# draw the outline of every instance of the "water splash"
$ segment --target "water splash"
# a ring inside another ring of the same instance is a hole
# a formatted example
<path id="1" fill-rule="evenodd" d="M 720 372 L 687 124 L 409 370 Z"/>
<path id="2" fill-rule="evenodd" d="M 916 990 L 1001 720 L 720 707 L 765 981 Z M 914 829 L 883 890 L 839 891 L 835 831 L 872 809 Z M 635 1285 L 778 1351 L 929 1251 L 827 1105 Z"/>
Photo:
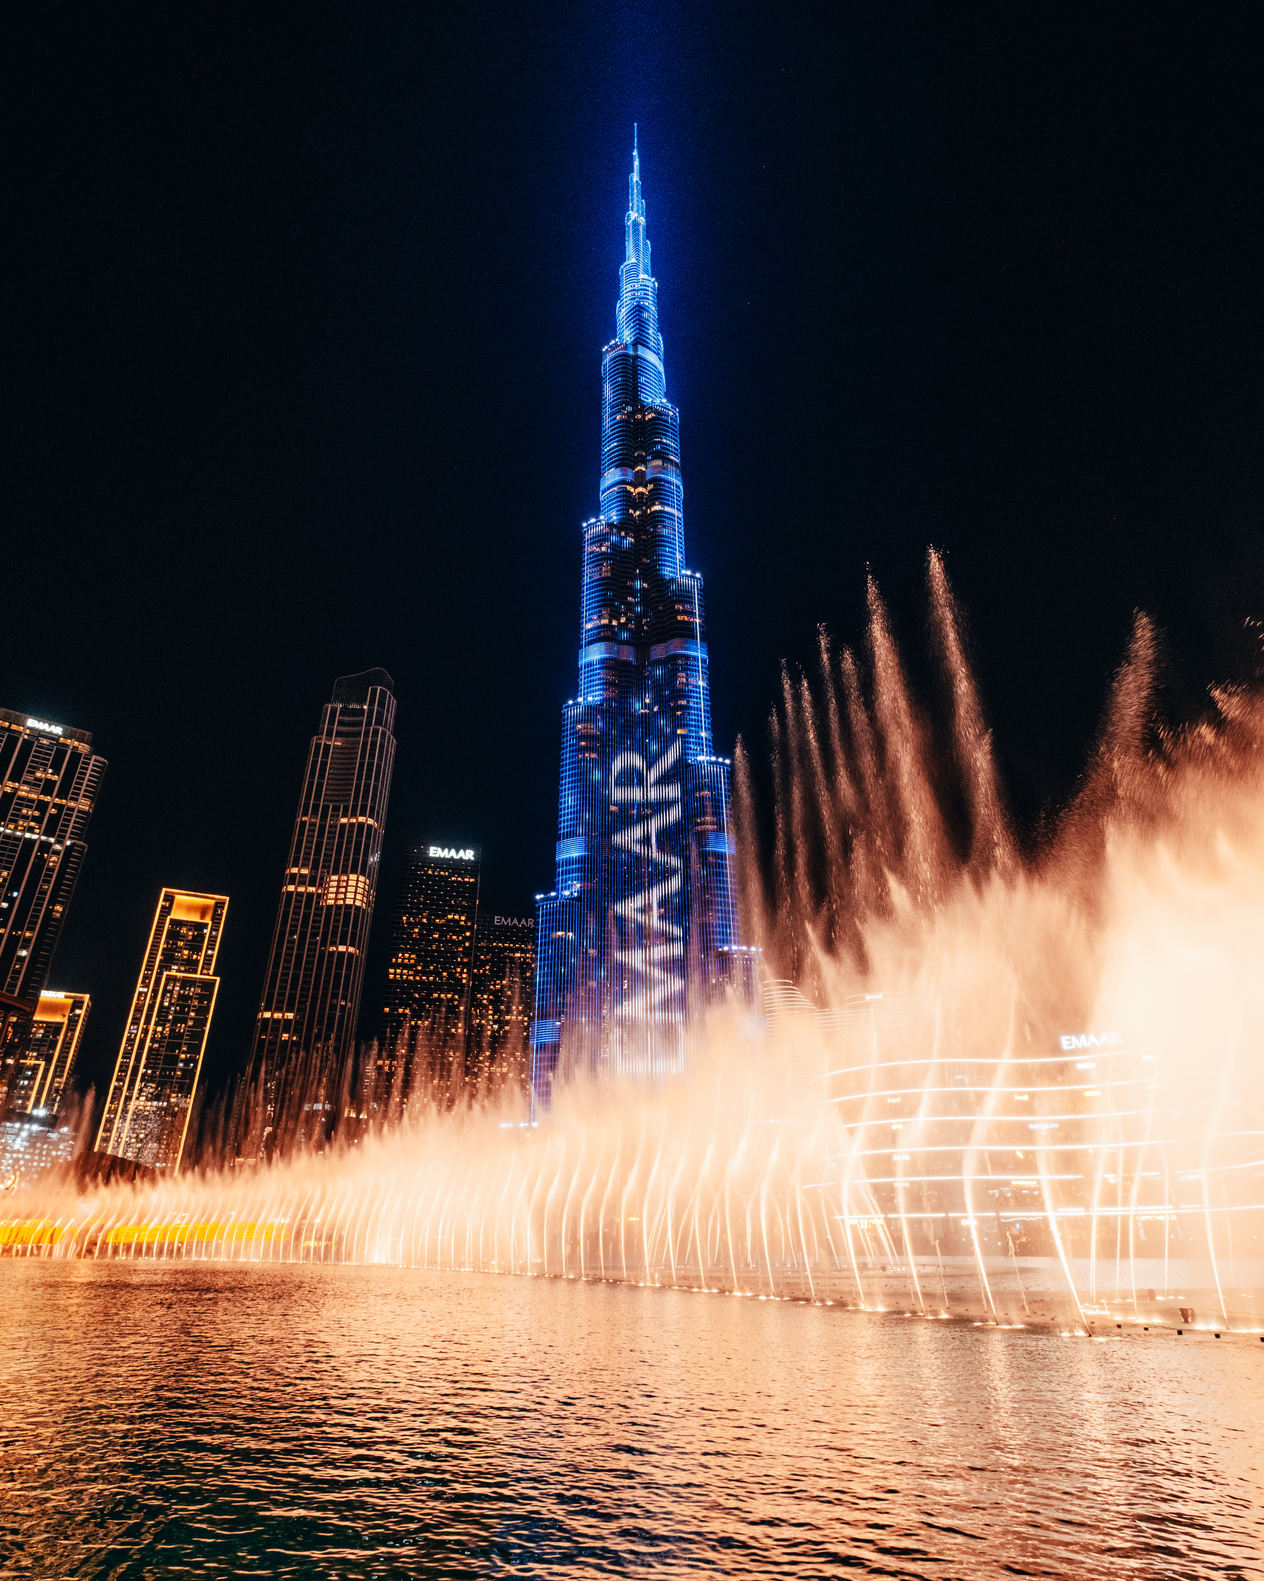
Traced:
<path id="1" fill-rule="evenodd" d="M 576 1085 L 559 1097 L 550 1123 L 532 1129 L 512 1101 L 414 1105 L 397 1128 L 290 1160 L 79 1192 L 68 1185 L 13 1197 L 0 1234 L 9 1251 L 28 1254 L 377 1262 L 625 1281 L 1085 1329 L 1109 1319 L 1248 1327 L 1264 1317 L 1264 973 L 1264 698 L 1243 688 L 1213 692 L 1208 717 L 1178 733 L 1151 725 L 1154 633 L 1139 617 L 1086 774 L 1062 821 L 1034 855 L 1015 836 L 943 564 L 930 555 L 931 627 L 947 699 L 942 730 L 919 708 L 873 583 L 866 662 L 822 638 L 815 677 L 785 671 L 773 723 L 773 837 L 765 864 L 749 756 L 739 750 L 735 779 L 744 913 L 765 960 L 764 1035 L 752 1037 L 749 1011 L 732 1005 L 700 1031 L 687 1073 L 663 1084 Z"/>

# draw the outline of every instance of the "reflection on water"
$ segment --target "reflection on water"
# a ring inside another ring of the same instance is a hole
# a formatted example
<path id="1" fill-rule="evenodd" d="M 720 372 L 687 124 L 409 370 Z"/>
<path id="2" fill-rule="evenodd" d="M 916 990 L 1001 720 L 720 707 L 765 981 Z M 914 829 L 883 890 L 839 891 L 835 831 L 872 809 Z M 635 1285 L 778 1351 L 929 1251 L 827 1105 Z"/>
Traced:
<path id="1" fill-rule="evenodd" d="M 0 1461 L 5 1469 L 0 1574 L 20 1576 L 448 1576 L 652 1573 L 823 1576 L 847 1571 L 901 1577 L 1264 1577 L 1264 1346 L 1256 1339 L 1141 1334 L 1100 1342 L 667 1291 L 379 1268 L 210 1266 L 24 1261 L 5 1264 L 0 1279 Z"/>

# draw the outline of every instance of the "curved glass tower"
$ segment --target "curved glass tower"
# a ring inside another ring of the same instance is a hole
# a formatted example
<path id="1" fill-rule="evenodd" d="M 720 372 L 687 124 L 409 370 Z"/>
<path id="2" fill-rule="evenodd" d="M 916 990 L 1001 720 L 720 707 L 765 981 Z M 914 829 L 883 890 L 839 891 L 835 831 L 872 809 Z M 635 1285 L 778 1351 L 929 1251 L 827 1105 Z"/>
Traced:
<path id="1" fill-rule="evenodd" d="M 656 1076 L 681 1068 L 689 1018 L 722 993 L 732 976 L 736 930 L 728 761 L 713 754 L 701 577 L 685 565 L 678 413 L 669 402 L 635 139 L 615 338 L 604 350 L 600 515 L 584 523 L 578 693 L 563 709 L 556 889 L 538 898 L 536 1003 L 532 1032 L 532 1086 L 535 1111 L 547 1108 L 555 1080 L 574 1072 Z"/>

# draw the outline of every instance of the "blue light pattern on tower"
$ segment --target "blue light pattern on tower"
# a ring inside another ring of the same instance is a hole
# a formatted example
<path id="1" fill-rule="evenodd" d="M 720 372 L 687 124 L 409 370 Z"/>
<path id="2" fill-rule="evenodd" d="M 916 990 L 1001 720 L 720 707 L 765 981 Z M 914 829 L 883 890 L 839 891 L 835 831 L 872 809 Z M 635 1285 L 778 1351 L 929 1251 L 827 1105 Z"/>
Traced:
<path id="1" fill-rule="evenodd" d="M 563 709 L 560 796 L 555 890 L 538 898 L 536 1002 L 532 1033 L 532 1088 L 536 1113 L 548 1108 L 554 1081 L 573 1073 L 660 1076 L 681 1069 L 690 1017 L 722 995 L 733 976 L 736 924 L 728 760 L 713 755 L 701 577 L 685 567 L 678 412 L 668 401 L 636 140 L 616 316 L 617 338 L 604 349 L 600 515 L 584 523 L 578 694 Z"/>

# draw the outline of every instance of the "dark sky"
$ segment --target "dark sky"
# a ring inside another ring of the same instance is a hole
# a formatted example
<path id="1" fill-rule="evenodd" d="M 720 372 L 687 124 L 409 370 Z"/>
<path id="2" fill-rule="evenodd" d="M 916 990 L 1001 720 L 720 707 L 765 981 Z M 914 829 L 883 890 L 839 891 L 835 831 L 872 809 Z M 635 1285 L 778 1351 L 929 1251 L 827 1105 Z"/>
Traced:
<path id="1" fill-rule="evenodd" d="M 781 657 L 808 658 L 818 621 L 857 638 L 869 562 L 910 645 L 920 638 L 924 546 L 940 544 L 964 605 L 1015 803 L 1029 819 L 1067 793 L 1139 605 L 1163 628 L 1170 710 L 1194 708 L 1205 683 L 1247 664 L 1243 618 L 1263 613 L 1264 249 L 1259 53 L 1249 30 L 1167 7 L 705 5 L 644 4 L 283 8 L 37 6 L 7 42 L 10 105 L 6 311 L 10 404 L 1 704 L 89 730 L 111 764 L 52 983 L 93 993 L 84 1078 L 109 1073 L 158 887 L 172 882 L 231 895 L 209 1069 L 217 1080 L 244 1062 L 308 737 L 335 676 L 381 663 L 397 680 L 399 751 L 388 833 L 388 873 L 409 837 L 481 843 L 487 898 L 518 913 L 551 881 L 561 703 L 575 686 L 580 523 L 597 505 L 600 347 L 612 336 L 632 121 L 636 120 L 672 398 L 681 408 L 689 560 L 706 575 L 717 744 L 761 739 Z"/>

